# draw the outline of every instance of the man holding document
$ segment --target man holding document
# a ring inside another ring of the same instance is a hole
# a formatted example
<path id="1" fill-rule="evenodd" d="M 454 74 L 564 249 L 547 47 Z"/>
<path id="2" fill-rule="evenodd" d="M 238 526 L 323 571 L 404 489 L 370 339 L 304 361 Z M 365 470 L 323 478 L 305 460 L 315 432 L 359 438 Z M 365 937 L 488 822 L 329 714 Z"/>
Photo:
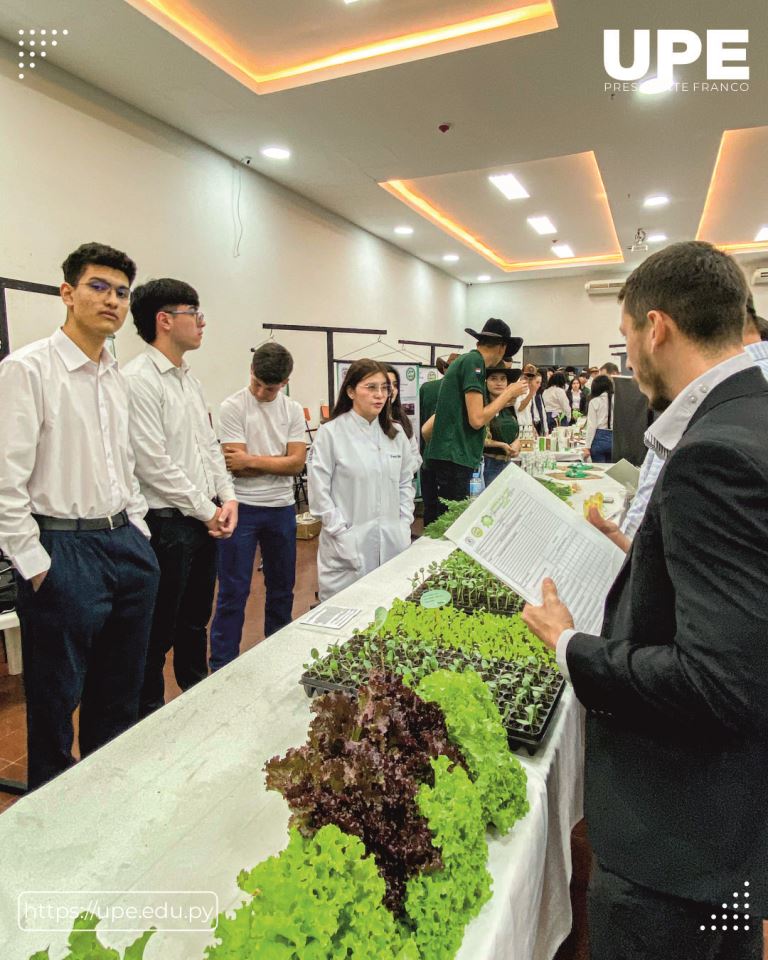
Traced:
<path id="1" fill-rule="evenodd" d="M 585 808 L 596 863 L 590 890 L 590 938 L 592 960 L 757 960 L 762 956 L 761 917 L 768 916 L 768 590 L 758 572 L 768 570 L 768 385 L 741 346 L 747 288 L 742 272 L 730 257 L 704 242 L 674 244 L 646 259 L 628 278 L 620 296 L 628 360 L 640 388 L 660 415 L 647 434 L 664 463 L 640 527 L 606 600 L 602 637 L 577 632 L 552 580 L 543 581 L 543 606 L 526 606 L 523 615 L 530 628 L 553 650 L 587 712 Z"/>

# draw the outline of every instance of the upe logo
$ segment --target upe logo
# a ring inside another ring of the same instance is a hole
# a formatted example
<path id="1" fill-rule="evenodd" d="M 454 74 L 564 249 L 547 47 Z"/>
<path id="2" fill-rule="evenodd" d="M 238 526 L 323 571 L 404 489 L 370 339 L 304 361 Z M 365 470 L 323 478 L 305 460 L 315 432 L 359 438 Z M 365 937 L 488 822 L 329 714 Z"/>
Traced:
<path id="1" fill-rule="evenodd" d="M 706 59 L 708 80 L 749 81 L 751 69 L 746 65 L 749 31 L 745 29 L 730 30 L 706 30 Z M 693 64 L 701 57 L 704 46 L 699 35 L 691 30 L 656 30 L 656 75 L 660 86 L 672 85 L 674 81 L 674 66 Z M 630 66 L 623 66 L 621 58 L 619 30 L 604 30 L 604 66 L 607 73 L 617 81 L 637 81 L 648 75 L 651 65 L 651 31 L 646 29 L 633 30 L 633 58 Z"/>

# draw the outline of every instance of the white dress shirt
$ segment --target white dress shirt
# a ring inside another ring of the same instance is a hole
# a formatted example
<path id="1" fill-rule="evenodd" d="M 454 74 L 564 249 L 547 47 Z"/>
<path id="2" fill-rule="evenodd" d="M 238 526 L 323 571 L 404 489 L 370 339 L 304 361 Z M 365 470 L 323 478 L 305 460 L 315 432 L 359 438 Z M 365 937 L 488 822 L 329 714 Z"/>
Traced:
<path id="1" fill-rule="evenodd" d="M 129 438 L 128 389 L 112 355 L 104 347 L 98 363 L 91 361 L 61 328 L 50 337 L 18 349 L 0 364 L 0 546 L 25 580 L 50 569 L 50 557 L 40 541 L 39 529 L 31 514 L 70 519 L 91 519 L 112 516 L 126 509 L 131 521 L 148 537 L 149 533 L 143 518 L 148 507 L 134 475 L 134 458 Z"/>
<path id="2" fill-rule="evenodd" d="M 130 386 L 130 434 L 136 458 L 136 472 L 142 492 L 150 509 L 173 508 L 204 522 L 212 519 L 216 511 L 212 498 L 217 497 L 223 502 L 234 499 L 234 487 L 227 471 L 223 455 L 212 427 L 200 383 L 191 373 L 185 360 L 179 368 L 160 351 L 151 345 L 122 370 Z"/>
<path id="3" fill-rule="evenodd" d="M 566 391 L 563 388 L 555 386 L 556 387 L 548 387 L 544 390 L 542 395 L 544 402 L 546 412 L 554 415 L 556 419 L 559 414 L 563 414 L 568 424 L 572 417 L 572 411 Z"/>
<path id="4" fill-rule="evenodd" d="M 587 427 L 585 444 L 588 449 L 590 449 L 597 430 L 602 429 L 607 430 L 612 428 L 612 424 L 609 426 L 609 411 L 612 407 L 612 401 L 607 393 L 603 393 L 596 397 L 591 397 L 588 408 L 587 417 Z"/>
<path id="5" fill-rule="evenodd" d="M 659 471 L 680 441 L 696 411 L 711 391 L 726 379 L 755 365 L 749 354 L 742 352 L 714 366 L 686 386 L 644 434 L 645 445 L 660 459 Z M 570 679 L 567 664 L 567 647 L 571 638 L 577 631 L 573 629 L 565 629 L 557 641 L 556 657 L 559 668 L 566 678 Z M 653 489 L 651 485 L 647 490 L 647 499 L 643 507 L 643 515 Z"/>

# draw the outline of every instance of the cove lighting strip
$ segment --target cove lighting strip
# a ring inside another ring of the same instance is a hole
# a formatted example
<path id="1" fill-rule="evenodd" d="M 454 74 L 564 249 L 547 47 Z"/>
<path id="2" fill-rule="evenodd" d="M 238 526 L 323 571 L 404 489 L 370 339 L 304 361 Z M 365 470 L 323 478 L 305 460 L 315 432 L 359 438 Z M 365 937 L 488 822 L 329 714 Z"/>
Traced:
<path id="1" fill-rule="evenodd" d="M 723 132 L 700 221 L 695 239 L 711 242 L 726 253 L 744 253 L 764 251 L 768 250 L 768 241 L 751 241 L 720 243 L 712 239 L 711 233 L 708 237 L 708 219 L 712 213 L 712 208 L 720 204 L 719 192 L 721 185 L 727 186 L 735 182 L 733 178 L 738 173 L 733 168 L 735 162 L 731 152 L 735 147 L 737 138 L 765 132 L 765 127 L 742 130 L 727 130 Z"/>
<path id="2" fill-rule="evenodd" d="M 390 38 L 339 51 L 328 56 L 266 72 L 260 72 L 254 64 L 248 61 L 245 52 L 236 51 L 230 37 L 182 0 L 125 0 L 132 6 L 204 56 L 230 75 L 257 93 L 266 93 L 307 83 L 343 76 L 363 70 L 405 62 L 418 58 L 558 27 L 552 0 L 542 0 L 483 17 Z"/>
<path id="3" fill-rule="evenodd" d="M 478 253 L 494 265 L 506 272 L 514 272 L 533 269 L 558 268 L 574 265 L 623 263 L 624 259 L 619 247 L 615 233 L 617 252 L 566 258 L 554 257 L 542 260 L 526 261 L 509 261 L 483 243 L 463 227 L 440 211 L 401 180 L 393 180 L 380 183 L 383 188 L 440 228 Z"/>

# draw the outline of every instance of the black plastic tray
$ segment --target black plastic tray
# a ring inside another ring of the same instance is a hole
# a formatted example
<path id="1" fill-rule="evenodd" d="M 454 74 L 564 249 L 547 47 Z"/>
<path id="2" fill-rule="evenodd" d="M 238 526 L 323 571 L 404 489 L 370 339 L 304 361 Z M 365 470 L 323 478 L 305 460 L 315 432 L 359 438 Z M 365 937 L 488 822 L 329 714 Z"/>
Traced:
<path id="1" fill-rule="evenodd" d="M 468 614 L 474 614 L 482 611 L 494 615 L 510 617 L 520 612 L 522 606 L 513 610 L 505 610 L 486 606 L 481 604 L 473 607 L 459 602 L 452 596 L 451 605 L 456 609 Z M 430 590 L 439 589 L 447 589 L 434 582 L 429 578 L 413 591 L 405 600 L 409 602 L 418 603 L 422 594 Z"/>

